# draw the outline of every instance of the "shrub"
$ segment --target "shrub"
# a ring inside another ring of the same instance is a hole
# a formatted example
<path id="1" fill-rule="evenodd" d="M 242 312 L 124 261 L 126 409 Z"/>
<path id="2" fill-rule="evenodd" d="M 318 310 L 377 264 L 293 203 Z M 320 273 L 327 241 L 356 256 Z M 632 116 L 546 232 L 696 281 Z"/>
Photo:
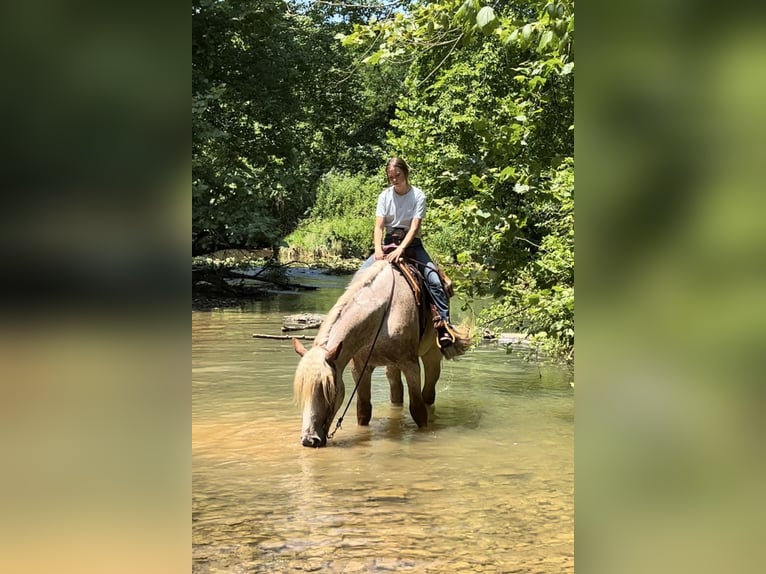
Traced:
<path id="1" fill-rule="evenodd" d="M 374 216 L 378 195 L 385 185 L 385 181 L 381 178 L 367 176 L 358 174 L 353 175 L 331 172 L 323 177 L 317 189 L 316 201 L 310 215 L 311 219 L 326 219 L 340 217 L 353 216 L 369 218 Z"/>
<path id="2" fill-rule="evenodd" d="M 285 238 L 291 259 L 303 259 L 366 258 L 371 250 L 375 211 L 378 196 L 383 187 L 378 178 L 361 175 L 352 175 L 332 172 L 323 177 L 317 191 L 316 202 L 308 218 L 302 221 L 294 232 Z"/>

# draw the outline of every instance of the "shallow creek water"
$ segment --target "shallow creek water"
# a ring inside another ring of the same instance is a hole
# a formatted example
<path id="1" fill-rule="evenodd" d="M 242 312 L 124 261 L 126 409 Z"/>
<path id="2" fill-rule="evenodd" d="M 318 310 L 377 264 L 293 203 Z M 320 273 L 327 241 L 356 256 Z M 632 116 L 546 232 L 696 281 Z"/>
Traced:
<path id="1" fill-rule="evenodd" d="M 445 361 L 428 429 L 417 429 L 407 409 L 389 404 L 388 387 L 382 368 L 373 373 L 373 417 L 369 427 L 356 426 L 353 403 L 342 428 L 323 450 L 300 446 L 301 414 L 292 401 L 292 378 L 299 358 L 288 341 L 251 338 L 253 333 L 279 334 L 283 315 L 302 312 L 326 313 L 340 294 L 348 278 L 305 277 L 322 288 L 312 293 L 281 294 L 243 309 L 192 312 L 193 354 L 193 483 L 192 524 L 194 573 L 297 572 L 503 572 L 558 573 L 574 571 L 573 509 L 573 437 L 574 405 L 570 371 L 535 366 L 494 346 L 481 345 L 457 361 Z M 344 375 L 348 395 L 353 387 L 349 370 Z"/>

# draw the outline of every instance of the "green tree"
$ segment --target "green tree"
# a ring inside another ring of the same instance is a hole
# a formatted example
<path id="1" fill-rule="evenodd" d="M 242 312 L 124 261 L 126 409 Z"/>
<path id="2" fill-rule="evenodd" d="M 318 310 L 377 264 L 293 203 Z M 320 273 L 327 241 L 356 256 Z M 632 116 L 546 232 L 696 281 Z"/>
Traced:
<path id="1" fill-rule="evenodd" d="M 358 25 L 342 39 L 346 45 L 368 46 L 382 37 L 386 40 L 367 56 L 368 62 L 407 61 L 406 93 L 400 100 L 388 139 L 390 151 L 406 157 L 415 168 L 418 180 L 431 196 L 431 214 L 425 231 L 454 265 L 452 271 L 464 291 L 474 295 L 492 294 L 497 302 L 484 313 L 483 320 L 533 333 L 567 351 L 573 350 L 574 271 L 573 256 L 574 140 L 573 135 L 574 21 L 573 2 L 501 2 L 487 7 L 474 0 L 413 3 L 408 14 L 400 12 L 372 25 Z"/>
<path id="2" fill-rule="evenodd" d="M 376 8 L 338 10 L 322 3 L 286 2 L 279 0 L 194 0 L 192 6 L 192 43 L 193 65 L 192 90 L 193 145 L 192 149 L 193 253 L 198 254 L 225 247 L 277 246 L 283 236 L 293 228 L 313 202 L 319 179 L 332 168 L 360 170 L 379 163 L 382 152 L 379 141 L 394 108 L 379 102 L 396 101 L 385 91 L 376 91 L 376 83 L 382 86 L 394 68 L 355 74 L 353 56 L 341 47 L 334 37 Z"/>

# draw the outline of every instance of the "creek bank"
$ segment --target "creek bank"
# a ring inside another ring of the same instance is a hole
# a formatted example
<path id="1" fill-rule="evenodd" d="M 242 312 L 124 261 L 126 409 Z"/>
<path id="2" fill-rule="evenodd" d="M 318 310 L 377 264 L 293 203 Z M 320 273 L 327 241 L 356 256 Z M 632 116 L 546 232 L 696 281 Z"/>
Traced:
<path id="1" fill-rule="evenodd" d="M 321 287 L 325 279 L 337 280 L 338 276 L 353 273 L 359 266 L 354 262 L 347 262 L 333 267 L 301 264 L 297 262 L 277 264 L 266 261 L 250 262 L 228 258 L 224 260 L 211 258 L 201 260 L 197 258 L 192 267 L 192 310 L 207 310 L 242 307 L 254 302 L 268 298 L 281 293 L 290 293 L 315 290 Z"/>

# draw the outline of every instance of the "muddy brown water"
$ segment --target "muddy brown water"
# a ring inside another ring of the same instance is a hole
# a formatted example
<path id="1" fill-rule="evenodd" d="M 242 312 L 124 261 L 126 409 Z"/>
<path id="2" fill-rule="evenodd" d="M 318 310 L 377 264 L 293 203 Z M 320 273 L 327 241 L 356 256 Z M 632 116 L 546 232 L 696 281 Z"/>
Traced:
<path id="1" fill-rule="evenodd" d="M 389 404 L 387 382 L 380 368 L 373 376 L 373 418 L 368 428 L 356 426 L 353 403 L 342 428 L 323 450 L 300 446 L 301 414 L 292 401 L 292 378 L 299 358 L 288 341 L 251 338 L 253 333 L 279 334 L 283 315 L 302 312 L 326 312 L 340 294 L 348 278 L 307 276 L 303 282 L 313 282 L 322 288 L 309 294 L 280 294 L 242 309 L 192 312 L 193 496 L 192 507 L 193 573 L 300 572 L 501 572 L 558 573 L 574 571 L 573 509 L 573 439 L 574 405 L 570 371 L 533 365 L 494 346 L 479 346 L 458 361 L 445 362 L 429 427 L 418 430 L 406 409 Z M 352 389 L 350 372 L 344 373 L 348 394 Z"/>

